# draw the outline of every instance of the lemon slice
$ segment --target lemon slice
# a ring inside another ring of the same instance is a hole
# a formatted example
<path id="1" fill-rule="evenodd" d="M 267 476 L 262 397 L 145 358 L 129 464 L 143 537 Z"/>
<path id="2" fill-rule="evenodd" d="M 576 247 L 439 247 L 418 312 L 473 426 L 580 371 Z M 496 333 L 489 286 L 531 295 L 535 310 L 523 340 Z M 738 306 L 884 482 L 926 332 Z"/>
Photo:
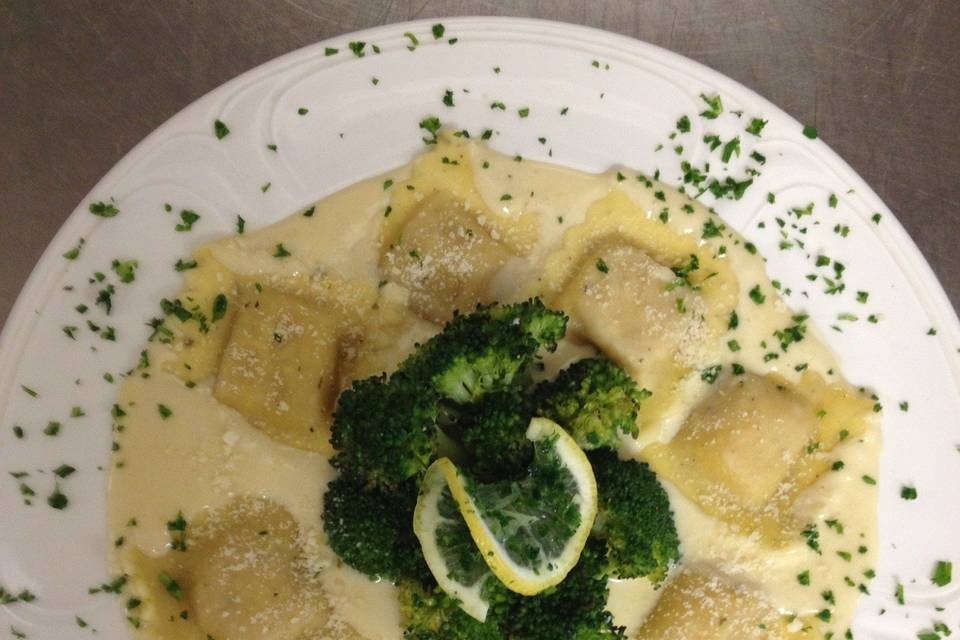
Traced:
<path id="1" fill-rule="evenodd" d="M 414 529 L 421 541 L 428 564 L 441 586 L 464 603 L 464 610 L 470 613 L 466 599 L 474 595 L 464 584 L 445 586 L 453 574 L 448 564 L 438 562 L 435 567 L 430 561 L 452 557 L 452 547 L 442 551 L 436 535 L 427 531 L 448 524 L 450 520 L 429 520 L 427 508 L 431 490 L 441 494 L 438 477 L 442 477 L 483 560 L 496 577 L 510 590 L 523 595 L 533 595 L 559 583 L 576 564 L 595 519 L 597 508 L 597 492 L 595 479 L 587 457 L 572 438 L 561 427 L 547 419 L 533 418 L 525 436 L 534 443 L 534 459 L 528 475 L 521 480 L 479 484 L 463 474 L 446 457 L 436 461 L 428 472 L 430 486 L 422 493 L 415 518 Z M 481 583 L 474 593 L 483 604 Z M 427 549 L 430 544 L 439 546 L 434 550 Z"/>
<path id="2" fill-rule="evenodd" d="M 426 472 L 414 514 L 413 530 L 420 541 L 426 563 L 440 586 L 447 594 L 459 600 L 460 607 L 468 614 L 481 622 L 485 621 L 489 604 L 483 595 L 483 586 L 492 576 L 475 543 L 448 486 L 447 477 L 456 477 L 457 470 L 448 458 L 440 458 Z"/>

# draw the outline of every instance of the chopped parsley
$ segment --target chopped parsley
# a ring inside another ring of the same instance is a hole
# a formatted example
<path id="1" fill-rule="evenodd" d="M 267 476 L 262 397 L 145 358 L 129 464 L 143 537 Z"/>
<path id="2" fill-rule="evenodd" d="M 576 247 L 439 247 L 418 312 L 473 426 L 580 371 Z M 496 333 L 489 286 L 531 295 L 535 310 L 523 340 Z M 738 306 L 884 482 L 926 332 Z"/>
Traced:
<path id="1" fill-rule="evenodd" d="M 754 303 L 759 305 L 765 303 L 766 296 L 762 293 L 759 285 L 755 285 L 749 292 L 749 297 Z"/>
<path id="2" fill-rule="evenodd" d="M 520 118 L 527 118 L 529 114 L 530 110 L 529 107 L 523 107 L 519 109 L 518 110 L 518 114 Z"/>
<path id="3" fill-rule="evenodd" d="M 448 107 L 453 107 L 455 106 L 453 94 L 452 90 L 446 90 L 442 99 L 443 104 Z"/>
<path id="4" fill-rule="evenodd" d="M 803 135 L 810 139 L 816 139 L 818 136 L 818 131 L 814 126 L 810 125 L 804 125 L 803 130 L 802 128 Z"/>
<path id="5" fill-rule="evenodd" d="M 245 225 L 246 221 L 242 216 L 238 215 L 237 217 L 236 224 L 237 234 L 243 234 L 245 230 Z"/>
<path id="6" fill-rule="evenodd" d="M 441 126 L 440 120 L 435 116 L 428 116 L 419 123 L 419 127 L 430 133 L 430 138 L 422 138 L 423 142 L 428 145 L 435 144 L 437 143 L 437 134 Z"/>
<path id="7" fill-rule="evenodd" d="M 179 584 L 165 572 L 161 572 L 158 576 L 159 581 L 170 596 L 177 600 L 181 600 L 184 594 Z"/>
<path id="8" fill-rule="evenodd" d="M 134 259 L 123 261 L 114 259 L 111 265 L 114 271 L 123 283 L 132 283 L 135 279 L 135 272 L 138 266 L 138 261 Z"/>
<path id="9" fill-rule="evenodd" d="M 201 216 L 192 210 L 185 209 L 180 212 L 181 223 L 178 223 L 175 227 L 176 232 L 186 232 L 192 230 L 194 224 L 199 220 Z"/>
<path id="10" fill-rule="evenodd" d="M 214 123 L 214 132 L 217 139 L 221 140 L 229 134 L 230 130 L 226 124 L 222 120 L 217 119 Z"/>
<path id="11" fill-rule="evenodd" d="M 933 573 L 931 577 L 931 582 L 938 587 L 943 587 L 952 582 L 952 562 L 942 560 L 937 562 Z"/>
<path id="12" fill-rule="evenodd" d="M 193 259 L 188 260 L 178 259 L 174 266 L 175 271 L 180 272 L 196 268 L 198 265 L 197 261 Z"/>
<path id="13" fill-rule="evenodd" d="M 63 464 L 52 471 L 57 476 L 62 479 L 66 478 L 73 474 L 76 470 L 74 467 L 68 464 Z"/>
<path id="14" fill-rule="evenodd" d="M 805 570 L 797 575 L 797 579 L 798 583 L 804 586 L 810 586 L 810 574 L 809 570 Z"/>
<path id="15" fill-rule="evenodd" d="M 751 134 L 759 137 L 763 129 L 766 125 L 768 121 L 758 118 L 753 118 L 750 122 L 746 128 L 746 131 Z"/>
<path id="16" fill-rule="evenodd" d="M 732 159 L 733 155 L 740 156 L 740 139 L 738 135 L 726 143 L 723 148 L 721 158 L 724 163 L 728 162 Z"/>
<path id="17" fill-rule="evenodd" d="M 363 57 L 365 54 L 364 50 L 366 43 L 362 41 L 353 41 L 348 43 L 348 47 L 353 53 L 357 57 Z"/>
<path id="18" fill-rule="evenodd" d="M 99 217 L 110 218 L 114 217 L 119 214 L 119 209 L 112 203 L 108 203 L 101 201 L 99 202 L 91 203 L 89 206 L 89 212 Z"/>
<path id="19" fill-rule="evenodd" d="M 706 119 L 715 119 L 724 111 L 721 98 L 719 94 L 712 96 L 708 96 L 702 93 L 701 92 L 700 97 L 706 104 L 708 108 L 699 114 Z"/>
<path id="20" fill-rule="evenodd" d="M 63 510 L 69 505 L 69 501 L 66 495 L 61 492 L 58 484 L 55 484 L 54 490 L 47 499 L 47 502 L 50 507 L 57 510 Z"/>
<path id="21" fill-rule="evenodd" d="M 70 260 L 74 260 L 78 258 L 85 243 L 85 239 L 81 237 L 78 242 L 75 246 L 64 253 L 62 255 L 65 259 Z"/>
<path id="22" fill-rule="evenodd" d="M 214 322 L 220 320 L 225 316 L 228 304 L 226 296 L 222 293 L 221 293 L 216 296 L 213 304 L 211 321 Z"/>
<path id="23" fill-rule="evenodd" d="M 598 257 L 596 261 L 596 267 L 598 271 L 605 274 L 609 272 L 609 268 L 605 261 L 604 261 L 602 257 Z"/>
<path id="24" fill-rule="evenodd" d="M 300 107 L 297 111 L 298 115 L 303 116 L 309 113 L 309 109 L 304 107 Z"/>
<path id="25" fill-rule="evenodd" d="M 172 416 L 172 410 L 168 407 L 161 403 L 157 403 L 157 409 L 159 414 L 161 418 L 165 420 Z"/>
<path id="26" fill-rule="evenodd" d="M 445 26 L 441 23 L 437 23 L 431 26 L 431 31 L 433 36 L 435 40 L 439 40 L 443 37 L 445 32 Z"/>
<path id="27" fill-rule="evenodd" d="M 284 247 L 283 243 L 278 243 L 275 247 L 275 251 L 273 255 L 274 258 L 283 258 L 288 257 L 292 254 Z"/>

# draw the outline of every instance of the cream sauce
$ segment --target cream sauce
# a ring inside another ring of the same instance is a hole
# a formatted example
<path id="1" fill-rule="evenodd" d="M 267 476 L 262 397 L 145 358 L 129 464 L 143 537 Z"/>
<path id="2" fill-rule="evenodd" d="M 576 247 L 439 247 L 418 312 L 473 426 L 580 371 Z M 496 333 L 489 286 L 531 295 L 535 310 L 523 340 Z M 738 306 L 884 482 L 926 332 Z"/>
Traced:
<path id="1" fill-rule="evenodd" d="M 221 507 L 237 496 L 258 496 L 282 504 L 306 532 L 320 530 L 323 487 L 335 475 L 324 455 L 279 445 L 214 398 L 208 381 L 191 388 L 158 366 L 173 355 L 169 346 L 154 344 L 149 351 L 153 365 L 149 377 L 129 376 L 117 402 L 125 413 L 110 483 L 109 522 L 114 535 L 126 537 L 126 544 L 112 555 L 117 571 L 125 570 L 132 548 L 155 557 L 169 552 L 167 523 L 181 511 L 188 521 Z M 845 443 L 834 451 L 847 463 L 843 472 L 829 473 L 801 494 L 794 507 L 797 514 L 819 524 L 822 555 L 815 554 L 801 540 L 775 552 L 761 547 L 757 540 L 736 536 L 666 482 L 681 538 L 684 563 L 712 565 L 756 587 L 781 611 L 808 615 L 824 608 L 820 593 L 829 587 L 835 593 L 834 629 L 848 624 L 860 592 L 843 584 L 845 576 L 867 584 L 862 572 L 872 567 L 877 542 L 875 489 L 862 482 L 861 475 L 876 475 L 880 430 L 873 424 L 862 438 Z M 678 234 L 698 237 L 709 215 L 699 204 L 691 214 L 679 213 L 688 198 L 660 184 L 651 190 L 629 170 L 594 175 L 525 160 L 518 162 L 481 146 L 470 145 L 465 148 L 474 168 L 474 182 L 487 207 L 497 215 L 537 214 L 539 238 L 527 256 L 511 258 L 490 285 L 493 300 L 524 297 L 567 230 L 583 222 L 589 206 L 613 190 L 622 190 L 651 218 L 667 205 L 673 212 L 667 225 Z M 307 274 L 328 273 L 376 287 L 379 279 L 379 227 L 390 196 L 383 186 L 386 177 L 399 182 L 410 174 L 409 166 L 356 184 L 318 203 L 310 218 L 297 213 L 269 228 L 212 243 L 212 254 L 234 273 L 286 281 Z M 764 271 L 763 259 L 744 250 L 741 240 L 726 240 L 725 258 L 740 282 L 738 339 L 742 349 L 733 356 L 724 339 L 708 351 L 705 364 L 738 362 L 754 373 L 778 373 L 790 380 L 799 379 L 794 365 L 803 362 L 829 380 L 838 378 L 837 363 L 812 330 L 777 360 L 765 361 L 761 340 L 776 348 L 773 332 L 791 324 L 792 311 L 777 296 Z M 371 582 L 353 570 L 334 566 L 327 550 L 318 550 L 321 580 L 340 617 L 366 639 L 381 640 L 401 638 L 399 609 L 392 584 Z M 635 632 L 661 593 L 642 580 L 612 581 L 609 606 L 617 622 Z M 705 387 L 691 382 L 657 428 L 644 433 L 638 442 L 626 442 L 622 454 L 633 457 L 650 441 L 668 442 Z M 567 343 L 547 360 L 547 375 L 590 352 L 589 348 Z M 765 305 L 754 304 L 747 291 L 759 284 L 767 297 Z M 838 516 L 846 529 L 842 537 L 822 522 Z M 272 257 L 279 242 L 293 255 L 284 261 Z M 796 575 L 809 569 L 812 586 L 799 585 Z M 165 419 L 157 409 L 160 402 L 173 412 Z M 854 559 L 847 563 L 835 551 L 848 550 Z M 653 191 L 663 189 L 665 200 L 654 198 Z"/>

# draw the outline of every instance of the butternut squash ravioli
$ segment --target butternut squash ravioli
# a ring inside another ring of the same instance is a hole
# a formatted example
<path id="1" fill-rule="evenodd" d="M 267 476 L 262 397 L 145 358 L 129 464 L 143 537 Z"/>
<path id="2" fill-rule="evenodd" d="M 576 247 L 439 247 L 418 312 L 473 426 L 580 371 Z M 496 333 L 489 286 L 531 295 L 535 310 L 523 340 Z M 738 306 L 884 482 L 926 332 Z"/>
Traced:
<path id="1" fill-rule="evenodd" d="M 566 334 L 525 373 L 535 382 L 552 379 L 573 362 L 600 357 L 612 362 L 643 392 L 634 419 L 614 442 L 620 459 L 644 463 L 666 492 L 679 540 L 679 555 L 659 577 L 608 578 L 605 608 L 617 637 L 651 640 L 737 638 L 814 639 L 843 637 L 873 573 L 877 543 L 875 485 L 880 439 L 873 399 L 843 378 L 838 364 L 802 311 L 788 307 L 765 273 L 763 256 L 714 212 L 678 190 L 626 169 L 596 175 L 502 155 L 465 137 L 443 134 L 410 164 L 348 187 L 268 227 L 214 241 L 196 251 L 178 295 L 161 301 L 165 316 L 117 397 L 108 506 L 112 568 L 127 577 L 124 595 L 132 635 L 147 640 L 281 640 L 441 638 L 404 631 L 409 598 L 389 579 L 372 579 L 343 562 L 331 548 L 324 527 L 324 494 L 336 477 L 330 435 L 339 396 L 356 381 L 392 372 L 451 319 L 491 304 L 507 305 L 533 299 L 567 316 Z M 340 504 L 338 518 L 364 504 Z M 536 638 L 564 638 L 545 629 Z M 520 632 L 482 637 L 524 638 Z"/>

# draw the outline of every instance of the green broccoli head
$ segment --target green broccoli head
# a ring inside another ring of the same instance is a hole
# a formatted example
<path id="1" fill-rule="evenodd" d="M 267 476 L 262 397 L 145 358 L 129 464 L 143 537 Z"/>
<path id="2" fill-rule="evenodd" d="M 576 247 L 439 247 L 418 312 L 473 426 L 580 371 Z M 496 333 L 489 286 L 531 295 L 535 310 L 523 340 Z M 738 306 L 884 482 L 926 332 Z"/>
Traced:
<path id="1" fill-rule="evenodd" d="M 324 510 L 323 525 L 330 547 L 347 564 L 369 576 L 394 580 L 404 579 L 422 581 L 432 579 L 411 526 L 417 493 L 416 485 L 409 481 L 401 490 L 388 493 L 375 487 L 366 486 L 364 480 L 350 474 L 341 474 L 328 485 L 324 498 Z"/>
<path id="2" fill-rule="evenodd" d="M 534 444 L 526 438 L 526 431 L 533 416 L 534 405 L 530 396 L 518 389 L 489 394 L 467 410 L 461 419 L 462 431 L 461 442 L 470 455 L 469 471 L 482 481 L 509 479 L 526 473 L 533 459 Z"/>
<path id="3" fill-rule="evenodd" d="M 555 421 L 566 429 L 583 449 L 588 450 L 602 447 L 618 449 L 621 433 L 635 437 L 639 434 L 636 419 L 639 403 L 648 393 L 640 390 L 631 376 L 611 361 L 602 357 L 579 360 L 558 374 L 554 380 L 541 383 L 535 392 L 539 400 L 537 414 Z"/>
<path id="4" fill-rule="evenodd" d="M 619 459 L 613 451 L 593 451 L 588 454 L 598 486 L 598 511 L 592 534 L 605 543 L 608 569 L 611 575 L 622 578 L 647 577 L 655 586 L 664 580 L 670 568 L 680 558 L 679 541 L 667 493 L 646 463 Z"/>
<path id="5" fill-rule="evenodd" d="M 401 370 L 435 390 L 441 398 L 462 404 L 474 403 L 488 393 L 508 389 L 528 367 L 541 347 L 554 348 L 565 330 L 567 318 L 562 313 L 546 309 L 538 299 L 512 305 L 478 307 L 477 311 L 468 315 L 456 314 L 441 332 L 419 347 L 416 353 L 401 365 Z"/>
<path id="6" fill-rule="evenodd" d="M 506 594 L 500 601 L 492 603 L 488 619 L 496 622 L 507 637 L 525 640 L 555 640 L 559 638 L 581 640 L 600 640 L 606 638 L 624 638 L 624 629 L 614 625 L 611 614 L 605 609 L 609 591 L 607 581 L 605 554 L 603 543 L 590 539 L 584 548 L 578 563 L 561 583 L 546 592 L 533 596 L 524 596 L 506 591 L 505 587 L 501 587 Z"/>
<path id="7" fill-rule="evenodd" d="M 568 319 L 562 312 L 548 310 L 539 298 L 533 298 L 528 301 L 495 307 L 491 307 L 490 314 L 494 319 L 518 325 L 525 334 L 532 336 L 539 346 L 551 352 L 556 349 L 558 341 L 565 336 Z"/>
<path id="8" fill-rule="evenodd" d="M 335 414 L 331 438 L 332 446 L 339 451 L 330 461 L 336 468 L 367 478 L 371 483 L 388 488 L 401 484 L 408 479 L 421 475 L 436 456 L 438 434 L 436 425 L 438 410 L 436 396 L 420 387 L 415 380 L 402 373 L 397 373 L 388 380 L 382 375 L 358 381 L 341 394 Z"/>
<path id="9" fill-rule="evenodd" d="M 456 599 L 452 598 L 436 586 L 428 587 L 412 583 L 401 583 L 400 588 L 401 617 L 405 628 L 404 640 L 507 640 L 497 625 L 489 621 L 482 623 L 465 613 L 458 605 Z"/>

